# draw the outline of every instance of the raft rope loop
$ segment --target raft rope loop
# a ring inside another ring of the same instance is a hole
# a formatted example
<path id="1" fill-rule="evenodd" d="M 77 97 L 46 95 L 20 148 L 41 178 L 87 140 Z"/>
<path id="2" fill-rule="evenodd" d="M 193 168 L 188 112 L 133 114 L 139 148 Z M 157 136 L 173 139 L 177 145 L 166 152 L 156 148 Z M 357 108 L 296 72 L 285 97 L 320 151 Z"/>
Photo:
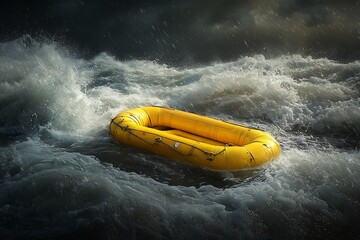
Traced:
<path id="1" fill-rule="evenodd" d="M 188 146 L 192 147 L 192 149 L 187 154 L 183 153 L 177 149 L 163 141 L 161 137 L 156 135 L 152 133 L 147 132 L 135 129 L 130 129 L 129 126 L 125 126 L 119 125 L 125 120 L 124 118 L 118 123 L 113 121 L 116 119 L 112 119 L 112 123 L 113 123 L 119 127 L 122 131 L 125 131 L 144 142 L 151 145 L 157 145 L 162 144 L 166 146 L 179 154 L 183 156 L 191 156 L 193 152 L 194 148 L 204 153 L 206 157 L 207 160 L 211 161 L 215 159 L 215 157 L 221 154 L 227 150 L 225 149 L 229 146 L 234 146 L 233 144 L 229 143 L 230 144 L 225 144 L 223 150 L 219 151 L 218 153 L 210 152 L 204 150 L 198 147 L 182 142 L 181 143 Z M 136 131 L 144 133 L 149 134 L 155 135 L 154 142 L 151 142 L 145 139 L 133 132 L 134 131 Z M 170 140 L 172 140 L 171 139 L 163 137 L 164 138 Z"/>
<path id="2" fill-rule="evenodd" d="M 160 144 L 160 143 L 173 150 L 179 154 L 183 156 L 191 156 L 193 152 L 194 148 L 195 147 L 187 144 L 185 145 L 187 145 L 192 147 L 188 154 L 183 153 L 177 149 L 166 143 L 167 142 L 162 141 L 162 138 L 158 136 L 156 137 L 155 138 L 155 143 L 156 145 Z M 184 144 L 186 143 L 182 143 Z"/>

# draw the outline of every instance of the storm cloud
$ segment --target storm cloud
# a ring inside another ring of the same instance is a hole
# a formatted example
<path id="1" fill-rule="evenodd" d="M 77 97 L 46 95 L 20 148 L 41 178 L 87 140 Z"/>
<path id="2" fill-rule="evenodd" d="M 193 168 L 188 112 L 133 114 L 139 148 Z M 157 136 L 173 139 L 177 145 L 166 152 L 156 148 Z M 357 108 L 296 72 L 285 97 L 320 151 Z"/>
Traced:
<path id="1" fill-rule="evenodd" d="M 233 60 L 245 55 L 262 54 L 269 57 L 283 54 L 299 54 L 330 58 L 345 61 L 360 59 L 360 1 L 308 0 L 201 0 L 167 1 L 163 0 L 153 1 L 92 1 L 49 1 L 15 1 L 1 9 L 0 37 L 2 41 L 10 40 L 25 34 L 55 38 L 72 45 L 89 57 L 105 50 L 121 59 L 139 58 L 144 59 L 156 59 L 163 62 L 177 64 L 202 63 Z"/>

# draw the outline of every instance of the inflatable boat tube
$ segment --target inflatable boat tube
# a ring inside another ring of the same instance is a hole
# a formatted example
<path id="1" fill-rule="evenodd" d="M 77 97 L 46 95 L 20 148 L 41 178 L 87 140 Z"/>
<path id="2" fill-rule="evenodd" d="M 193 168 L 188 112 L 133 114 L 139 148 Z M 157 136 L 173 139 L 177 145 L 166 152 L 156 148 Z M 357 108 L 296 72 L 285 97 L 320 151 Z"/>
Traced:
<path id="1" fill-rule="evenodd" d="M 177 159 L 203 167 L 215 170 L 219 170 L 234 171 L 249 168 L 255 168 L 278 157 L 281 151 L 279 144 L 270 134 L 261 130 L 247 127 L 187 112 L 163 107 L 143 107 L 121 112 L 110 122 L 110 133 L 115 140 L 122 144 L 133 146 L 172 159 Z"/>

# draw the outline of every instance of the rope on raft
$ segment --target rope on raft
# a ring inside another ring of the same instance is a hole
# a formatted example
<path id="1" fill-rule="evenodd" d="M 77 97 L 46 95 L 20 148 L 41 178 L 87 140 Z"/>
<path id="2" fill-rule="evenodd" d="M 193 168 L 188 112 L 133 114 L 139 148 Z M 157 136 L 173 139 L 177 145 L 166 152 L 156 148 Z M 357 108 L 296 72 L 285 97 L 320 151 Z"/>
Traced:
<path id="1" fill-rule="evenodd" d="M 128 132 L 128 133 L 144 142 L 153 146 L 155 145 L 162 144 L 173 150 L 179 154 L 183 156 L 191 156 L 194 150 L 195 149 L 196 149 L 204 153 L 206 157 L 206 159 L 210 161 L 214 160 L 215 157 L 221 154 L 227 150 L 225 149 L 229 146 L 233 146 L 233 144 L 225 144 L 223 150 L 220 151 L 216 153 L 206 151 L 200 148 L 183 142 L 178 142 L 191 147 L 191 150 L 187 154 L 180 151 L 174 147 L 163 141 L 161 137 L 156 135 L 156 134 L 151 133 L 140 130 L 135 129 L 131 129 L 127 126 L 122 126 L 121 123 L 125 120 L 123 119 L 118 123 L 114 121 L 116 119 L 112 119 L 112 123 L 113 123 L 118 126 L 121 130 Z M 154 142 L 150 142 L 133 132 L 136 131 L 148 134 L 155 135 L 154 140 Z M 165 137 L 163 137 L 164 139 L 171 140 L 173 140 Z"/>

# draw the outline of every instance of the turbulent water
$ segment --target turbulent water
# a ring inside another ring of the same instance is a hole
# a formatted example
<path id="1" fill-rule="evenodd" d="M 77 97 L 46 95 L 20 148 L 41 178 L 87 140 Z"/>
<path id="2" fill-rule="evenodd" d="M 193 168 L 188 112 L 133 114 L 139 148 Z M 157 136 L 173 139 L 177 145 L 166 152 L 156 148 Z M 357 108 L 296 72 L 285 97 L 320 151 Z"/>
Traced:
<path id="1" fill-rule="evenodd" d="M 52 42 L 39 42 L 26 37 L 0 45 L 0 239 L 83 239 L 87 238 L 116 239 L 302 239 L 345 239 L 360 238 L 360 61 L 341 63 L 330 60 L 292 55 L 269 59 L 261 55 L 241 58 L 232 62 L 211 64 L 207 66 L 176 68 L 150 61 L 120 61 L 104 52 L 87 61 L 72 53 L 71 49 Z M 112 117 L 123 110 L 146 105 L 168 106 L 263 129 L 269 132 L 281 143 L 282 151 L 280 158 L 258 169 L 236 172 L 215 172 L 157 156 L 113 142 L 108 132 L 108 125 Z"/>

